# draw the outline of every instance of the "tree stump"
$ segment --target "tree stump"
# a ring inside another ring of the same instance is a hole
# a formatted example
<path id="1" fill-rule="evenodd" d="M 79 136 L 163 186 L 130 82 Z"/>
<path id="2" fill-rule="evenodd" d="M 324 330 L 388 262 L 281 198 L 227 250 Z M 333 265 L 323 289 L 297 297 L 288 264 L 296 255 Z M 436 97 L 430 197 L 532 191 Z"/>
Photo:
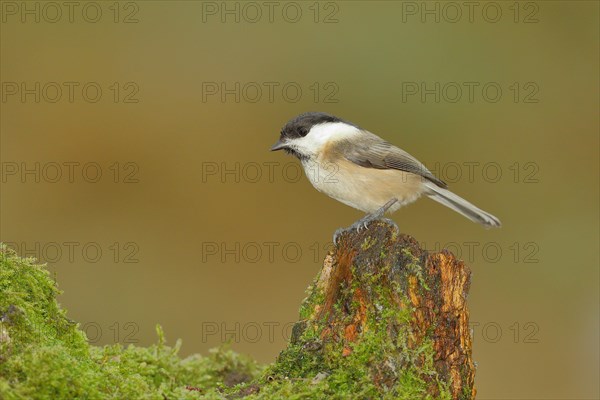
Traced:
<path id="1" fill-rule="evenodd" d="M 474 379 L 475 369 L 472 359 L 472 344 L 466 298 L 470 283 L 470 269 L 446 250 L 433 254 L 421 248 L 415 238 L 399 233 L 385 221 L 376 221 L 360 232 L 345 233 L 325 258 L 323 268 L 307 291 L 308 296 L 303 302 L 300 312 L 300 320 L 294 325 L 289 345 L 279 356 L 270 372 L 274 379 L 310 379 L 314 382 L 329 380 L 324 391 L 335 397 L 341 392 L 355 394 L 357 398 L 418 398 L 475 399 Z"/>

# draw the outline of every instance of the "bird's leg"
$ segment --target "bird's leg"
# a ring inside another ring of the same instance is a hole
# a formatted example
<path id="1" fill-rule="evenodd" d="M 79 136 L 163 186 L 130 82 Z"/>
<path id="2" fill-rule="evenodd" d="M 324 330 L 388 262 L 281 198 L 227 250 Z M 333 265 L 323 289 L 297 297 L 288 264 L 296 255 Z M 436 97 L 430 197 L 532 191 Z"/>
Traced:
<path id="1" fill-rule="evenodd" d="M 397 198 L 393 198 L 384 205 L 373 213 L 365 215 L 365 216 L 350 226 L 346 228 L 341 228 L 337 230 L 334 234 L 333 239 L 333 243 L 336 244 L 339 236 L 343 233 L 355 229 L 359 232 L 363 229 L 367 229 L 369 223 L 373 221 L 381 219 L 387 210 L 399 200 Z M 391 220 L 386 218 L 384 220 L 395 227 L 398 231 L 398 226 Z"/>

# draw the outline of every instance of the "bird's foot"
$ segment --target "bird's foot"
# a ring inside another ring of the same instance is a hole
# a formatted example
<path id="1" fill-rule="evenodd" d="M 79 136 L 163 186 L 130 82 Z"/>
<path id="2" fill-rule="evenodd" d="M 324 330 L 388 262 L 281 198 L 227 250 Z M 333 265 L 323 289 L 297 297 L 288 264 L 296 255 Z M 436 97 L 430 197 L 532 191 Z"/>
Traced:
<path id="1" fill-rule="evenodd" d="M 368 225 L 372 222 L 378 220 L 382 220 L 395 227 L 398 232 L 399 229 L 395 222 L 387 218 L 382 218 L 386 211 L 394 204 L 399 200 L 394 198 L 389 201 L 386 204 L 376 211 L 374 213 L 368 214 L 348 227 L 336 230 L 333 236 L 333 242 L 335 246 L 339 238 L 343 233 L 348 232 L 355 230 L 359 232 L 364 229 L 368 229 Z"/>

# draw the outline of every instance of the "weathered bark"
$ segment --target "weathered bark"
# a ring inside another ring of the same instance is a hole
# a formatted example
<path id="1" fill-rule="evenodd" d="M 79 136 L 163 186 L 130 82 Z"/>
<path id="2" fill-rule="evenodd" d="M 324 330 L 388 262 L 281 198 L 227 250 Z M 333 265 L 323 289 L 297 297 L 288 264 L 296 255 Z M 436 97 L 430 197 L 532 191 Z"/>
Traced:
<path id="1" fill-rule="evenodd" d="M 382 221 L 371 224 L 368 230 L 344 234 L 330 253 L 326 256 L 323 267 L 314 283 L 309 289 L 301 309 L 301 320 L 295 324 L 289 346 L 278 358 L 274 371 L 290 378 L 311 378 L 333 374 L 337 368 L 351 369 L 363 364 L 366 377 L 382 395 L 399 395 L 422 393 L 423 397 L 437 398 L 470 399 L 475 398 L 474 379 L 475 369 L 471 355 L 472 347 L 466 298 L 470 283 L 470 269 L 449 252 L 430 253 L 420 247 L 415 239 L 407 235 L 397 234 L 391 226 Z"/>

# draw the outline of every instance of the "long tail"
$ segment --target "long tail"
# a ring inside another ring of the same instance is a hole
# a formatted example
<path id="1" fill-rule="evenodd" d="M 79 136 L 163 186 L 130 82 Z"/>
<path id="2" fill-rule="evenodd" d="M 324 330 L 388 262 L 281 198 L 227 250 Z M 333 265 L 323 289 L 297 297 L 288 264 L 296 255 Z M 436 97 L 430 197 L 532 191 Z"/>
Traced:
<path id="1" fill-rule="evenodd" d="M 425 184 L 429 190 L 426 192 L 427 196 L 461 214 L 472 221 L 477 222 L 487 227 L 497 227 L 501 226 L 499 219 L 492 215 L 480 209 L 464 199 L 446 189 L 441 188 L 432 182 L 426 182 Z"/>

